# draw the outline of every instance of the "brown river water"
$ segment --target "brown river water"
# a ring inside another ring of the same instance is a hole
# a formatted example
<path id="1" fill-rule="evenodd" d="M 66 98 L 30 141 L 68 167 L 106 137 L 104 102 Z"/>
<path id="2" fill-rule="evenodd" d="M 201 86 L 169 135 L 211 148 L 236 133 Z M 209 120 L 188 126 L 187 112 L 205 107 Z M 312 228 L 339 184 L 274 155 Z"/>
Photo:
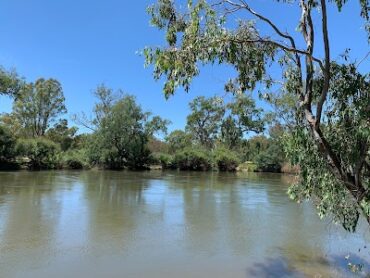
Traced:
<path id="1" fill-rule="evenodd" d="M 365 277 L 370 271 L 370 237 L 367 226 L 362 224 L 356 234 L 347 233 L 338 225 L 330 224 L 329 219 L 319 220 L 312 203 L 298 204 L 289 200 L 286 190 L 293 177 L 275 174 L 201 173 L 171 171 L 167 172 L 61 171 L 39 172 L 0 172 L 0 277 L 34 277 L 38 278 L 55 277 L 164 277 L 342 277 Z M 348 270 L 348 263 L 363 265 L 363 272 L 355 275 Z"/>

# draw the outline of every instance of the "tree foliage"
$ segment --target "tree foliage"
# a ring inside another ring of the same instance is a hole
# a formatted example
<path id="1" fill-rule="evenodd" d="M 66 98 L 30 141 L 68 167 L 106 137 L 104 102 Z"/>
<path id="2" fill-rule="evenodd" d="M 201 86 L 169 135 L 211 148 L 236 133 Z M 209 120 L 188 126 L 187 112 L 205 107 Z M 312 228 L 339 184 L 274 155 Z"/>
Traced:
<path id="1" fill-rule="evenodd" d="M 229 115 L 222 121 L 221 128 L 221 140 L 229 149 L 233 149 L 241 145 L 242 142 L 243 132 L 240 126 L 238 126 L 236 120 L 230 115 Z"/>
<path id="2" fill-rule="evenodd" d="M 34 84 L 32 83 L 24 85 L 20 91 L 19 96 L 14 103 L 13 110 L 13 115 L 21 125 L 24 130 L 28 131 L 31 136 L 35 137 L 44 136 L 51 123 L 58 119 L 58 117 L 66 112 L 66 108 L 64 103 L 65 99 L 61 85 L 56 79 L 50 79 L 46 80 L 42 78 L 37 80 Z"/>
<path id="3" fill-rule="evenodd" d="M 48 130 L 47 131 L 45 135 L 48 138 L 52 141 L 57 142 L 60 144 L 62 151 L 66 151 L 72 147 L 75 140 L 75 136 L 77 131 L 77 127 L 68 127 L 68 122 L 66 119 L 62 119 L 56 123 L 53 127 Z"/>
<path id="4" fill-rule="evenodd" d="M 358 73 L 354 64 L 336 64 L 331 58 L 326 0 L 314 1 L 309 0 L 289 1 L 288 5 L 297 5 L 301 11 L 298 30 L 302 37 L 300 40 L 286 32 L 275 23 L 261 13 L 252 9 L 246 0 L 196 1 L 188 1 L 187 9 L 180 9 L 173 0 L 158 0 L 156 4 L 148 8 L 153 25 L 166 32 L 167 47 L 145 48 L 146 64 L 154 66 L 154 79 L 165 78 L 164 93 L 167 98 L 180 86 L 188 91 L 193 78 L 200 74 L 200 66 L 209 63 L 227 64 L 233 66 L 238 76 L 225 84 L 225 90 L 238 96 L 247 90 L 254 90 L 258 84 L 262 84 L 268 91 L 276 91 L 277 84 L 282 84 L 280 94 L 296 103 L 283 108 L 292 112 L 294 120 L 290 126 L 291 137 L 287 142 L 286 150 L 294 162 L 299 163 L 303 168 L 299 185 L 291 188 L 295 192 L 300 189 L 308 194 L 294 194 L 294 197 L 316 197 L 319 201 L 318 207 L 321 216 L 331 214 L 347 229 L 354 230 L 357 224 L 358 216 L 361 211 L 370 225 L 370 199 L 368 174 L 369 156 L 369 91 L 368 82 L 369 76 Z M 365 20 L 366 30 L 369 31 L 369 0 L 360 0 L 360 14 Z M 322 40 L 324 59 L 317 58 L 315 44 L 317 39 Z M 256 27 L 257 21 L 268 26 L 272 33 L 263 33 Z M 276 83 L 273 69 L 277 65 L 281 68 L 282 75 Z M 236 15 L 240 17 L 237 25 L 227 23 L 228 18 Z M 337 0 L 333 2 L 341 11 L 346 1 Z M 277 106 L 278 98 L 272 98 Z"/>
<path id="5" fill-rule="evenodd" d="M 201 96 L 196 98 L 189 104 L 191 111 L 187 118 L 186 132 L 187 131 L 194 136 L 194 140 L 200 144 L 208 148 L 212 148 L 215 140 L 219 132 L 220 125 L 225 112 L 225 108 L 222 99 L 217 97 L 206 98 Z"/>
<path id="6" fill-rule="evenodd" d="M 163 120 L 159 116 L 151 117 L 150 112 L 144 112 L 141 107 L 137 104 L 135 98 L 130 95 L 124 95 L 115 99 L 113 98 L 111 90 L 105 90 L 104 94 L 99 96 L 99 101 L 95 107 L 95 119 L 92 120 L 96 125 L 96 130 L 92 138 L 90 146 L 90 156 L 93 163 L 103 165 L 109 168 L 118 169 L 126 167 L 133 169 L 143 168 L 148 165 L 150 158 L 150 152 L 147 145 L 150 138 L 158 131 L 166 131 L 167 121 Z"/>
<path id="7" fill-rule="evenodd" d="M 17 153 L 22 156 L 29 160 L 28 164 L 28 168 L 37 170 L 42 169 L 53 169 L 59 167 L 59 158 L 58 156 L 59 152 L 59 148 L 58 144 L 44 138 L 37 138 L 35 139 L 21 139 L 17 141 L 16 148 Z"/>
<path id="8" fill-rule="evenodd" d="M 215 166 L 221 171 L 235 171 L 238 166 L 240 163 L 240 159 L 238 154 L 231 150 L 222 146 L 217 146 L 213 153 Z"/>
<path id="9" fill-rule="evenodd" d="M 328 103 L 325 109 L 325 117 L 323 123 L 323 131 L 326 135 L 326 144 L 330 144 L 332 152 L 336 154 L 336 160 L 328 162 L 321 154 L 322 150 L 320 145 L 315 144 L 315 140 L 308 132 L 297 127 L 293 129 L 292 134 L 285 134 L 285 148 L 293 163 L 300 165 L 302 173 L 300 182 L 293 186 L 290 190 L 291 197 L 298 200 L 315 196 L 320 216 L 322 217 L 332 212 L 337 221 L 343 224 L 346 229 L 351 231 L 355 230 L 360 212 L 359 208 L 368 214 L 370 201 L 367 190 L 370 184 L 370 169 L 369 162 L 370 154 L 368 148 L 370 141 L 370 124 L 369 120 L 370 110 L 370 84 L 369 75 L 363 75 L 357 72 L 355 65 L 340 65 L 333 63 L 331 69 L 332 77 L 329 90 Z M 339 172 L 333 172 L 331 163 L 340 165 Z M 342 175 L 347 175 L 344 187 Z M 318 81 L 318 86 L 322 82 Z M 359 204 L 356 200 L 361 200 Z"/>
<path id="10" fill-rule="evenodd" d="M 191 141 L 192 137 L 191 135 L 181 130 L 175 130 L 166 136 L 165 140 L 168 145 L 170 154 L 173 154 L 178 151 L 190 146 L 192 143 Z"/>
<path id="11" fill-rule="evenodd" d="M 188 170 L 201 171 L 210 170 L 212 167 L 212 160 L 208 153 L 206 149 L 199 147 L 188 147 L 183 150 L 176 153 L 175 156 L 174 161 L 179 169 L 182 170 Z"/>
<path id="12" fill-rule="evenodd" d="M 1 67 L 0 68 L 0 95 L 7 95 L 11 97 L 16 98 L 19 96 L 19 93 L 24 84 L 24 83 L 23 79 L 19 77 L 17 73 L 14 71 L 8 71 Z"/>
<path id="13" fill-rule="evenodd" d="M 0 163 L 8 162 L 11 160 L 15 157 L 15 148 L 16 140 L 12 135 L 10 131 L 6 126 L 0 125 Z"/>
<path id="14" fill-rule="evenodd" d="M 196 98 L 189 104 L 191 112 L 187 118 L 186 132 L 192 136 L 195 142 L 209 149 L 214 147 L 216 140 L 220 140 L 231 149 L 237 147 L 240 143 L 245 134 L 251 131 L 258 133 L 263 131 L 265 122 L 262 118 L 262 110 L 256 107 L 255 101 L 247 95 L 239 95 L 232 100 L 226 103 L 222 98 L 216 96 L 208 98 L 202 96 Z"/>

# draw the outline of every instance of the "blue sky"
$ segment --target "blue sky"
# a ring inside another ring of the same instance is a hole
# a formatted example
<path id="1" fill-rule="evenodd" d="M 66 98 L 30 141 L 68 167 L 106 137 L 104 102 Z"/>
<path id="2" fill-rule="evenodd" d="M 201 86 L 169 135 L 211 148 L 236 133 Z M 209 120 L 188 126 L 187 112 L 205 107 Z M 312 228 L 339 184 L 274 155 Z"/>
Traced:
<path id="1" fill-rule="evenodd" d="M 0 0 L 0 64 L 6 68 L 16 68 L 17 72 L 29 81 L 33 81 L 41 77 L 58 79 L 63 85 L 69 115 L 82 111 L 89 113 L 95 101 L 90 92 L 99 84 L 104 83 L 108 86 L 116 89 L 120 88 L 127 92 L 135 95 L 143 108 L 172 121 L 171 130 L 184 127 L 188 110 L 188 102 L 198 95 L 206 95 L 223 94 L 223 83 L 234 74 L 230 69 L 223 67 L 206 67 L 199 78 L 195 79 L 189 95 L 180 90 L 175 96 L 166 101 L 161 91 L 163 82 L 154 82 L 151 69 L 145 69 L 143 58 L 136 53 L 146 46 L 164 45 L 164 34 L 149 25 L 149 19 L 145 8 L 154 1 L 144 0 L 131 1 L 113 0 Z M 332 5 L 329 10 L 329 23 L 333 53 L 331 57 L 336 57 L 347 48 L 351 48 L 352 57 L 362 58 L 369 49 L 363 29 L 363 22 L 359 17 L 359 7 L 351 1 L 339 15 Z M 255 0 L 250 2 L 255 9 L 264 12 L 281 26 L 294 33 L 296 21 L 300 15 L 298 10 L 277 4 L 273 4 L 271 0 Z M 0 112 L 9 112 L 12 104 L 8 98 L 0 97 Z M 360 69 L 364 72 L 370 72 L 370 60 L 363 62 Z M 322 48 L 319 35 L 318 35 L 316 48 Z M 264 106 L 262 102 L 258 101 L 259 105 Z M 318 51 L 318 56 L 323 52 Z"/>

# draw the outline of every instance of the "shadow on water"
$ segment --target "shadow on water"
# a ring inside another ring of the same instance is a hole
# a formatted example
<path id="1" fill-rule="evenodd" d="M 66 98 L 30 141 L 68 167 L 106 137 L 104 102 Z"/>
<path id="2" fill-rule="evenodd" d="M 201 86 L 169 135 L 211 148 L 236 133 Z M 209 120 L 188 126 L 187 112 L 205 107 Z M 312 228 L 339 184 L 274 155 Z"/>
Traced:
<path id="1" fill-rule="evenodd" d="M 315 277 L 319 278 L 326 277 L 363 277 L 365 278 L 370 277 L 370 263 L 356 254 L 351 253 L 346 256 L 342 255 L 333 255 L 329 257 L 325 257 L 309 258 L 302 256 L 290 259 L 284 256 L 274 257 L 267 257 L 264 261 L 255 263 L 246 269 L 246 277 L 272 278 L 277 277 L 291 278 L 310 277 Z"/>
<path id="2" fill-rule="evenodd" d="M 299 278 L 300 277 L 305 277 L 304 273 L 297 270 L 290 266 L 287 260 L 283 257 L 279 257 L 277 258 L 268 258 L 263 262 L 258 262 L 254 264 L 246 270 L 246 277 L 272 278 L 275 277 L 286 278 L 295 277 Z"/>

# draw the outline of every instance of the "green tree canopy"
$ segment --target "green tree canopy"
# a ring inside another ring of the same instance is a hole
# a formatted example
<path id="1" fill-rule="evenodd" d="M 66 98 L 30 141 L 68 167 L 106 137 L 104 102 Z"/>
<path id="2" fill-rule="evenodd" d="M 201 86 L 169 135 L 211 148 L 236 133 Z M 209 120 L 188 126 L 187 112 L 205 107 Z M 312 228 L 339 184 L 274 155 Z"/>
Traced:
<path id="1" fill-rule="evenodd" d="M 169 152 L 173 154 L 178 151 L 182 150 L 192 145 L 192 138 L 190 134 L 185 132 L 181 130 L 175 130 L 168 134 L 165 139 L 167 144 L 169 148 Z"/>
<path id="2" fill-rule="evenodd" d="M 17 98 L 22 87 L 23 87 L 24 83 L 23 79 L 19 77 L 17 73 L 14 71 L 8 71 L 1 67 L 0 68 L 0 95 L 7 95 L 11 97 Z"/>
<path id="3" fill-rule="evenodd" d="M 191 111 L 187 118 L 187 122 L 186 129 L 189 133 L 193 135 L 195 141 L 208 148 L 212 148 L 215 139 L 217 138 L 221 124 L 221 122 L 225 112 L 225 108 L 222 98 L 217 97 L 206 98 L 202 96 L 196 98 L 189 104 Z"/>
<path id="4" fill-rule="evenodd" d="M 68 120 L 64 119 L 61 119 L 51 128 L 46 132 L 46 137 L 48 137 L 51 141 L 59 143 L 63 152 L 71 148 L 74 141 L 74 138 L 78 129 L 75 127 L 68 127 Z"/>
<path id="5" fill-rule="evenodd" d="M 128 95 L 114 96 L 113 91 L 107 88 L 103 90 L 101 86 L 97 89 L 104 94 L 95 94 L 100 98 L 95 107 L 95 117 L 92 121 L 95 125 L 95 129 L 90 146 L 90 156 L 93 163 L 103 165 L 109 168 L 120 169 L 126 167 L 133 169 L 143 168 L 148 164 L 150 152 L 147 145 L 150 138 L 157 132 L 161 131 L 166 132 L 166 127 L 169 121 L 163 120 L 157 116 L 152 117 L 151 113 L 143 111 L 141 107 L 137 104 L 134 96 Z"/>
<path id="6" fill-rule="evenodd" d="M 7 162 L 15 157 L 15 148 L 16 140 L 12 135 L 10 131 L 6 126 L 0 125 L 0 164 L 3 162 Z"/>
<path id="7" fill-rule="evenodd" d="M 228 148 L 232 149 L 241 144 L 243 133 L 242 129 L 237 123 L 235 119 L 230 115 L 229 115 L 222 121 L 221 128 L 221 140 Z"/>
<path id="8" fill-rule="evenodd" d="M 56 79 L 46 79 L 41 78 L 34 83 L 24 85 L 20 91 L 19 96 L 14 103 L 13 108 L 13 112 L 12 114 L 29 134 L 30 136 L 37 137 L 45 135 L 45 134 L 51 123 L 57 120 L 62 114 L 66 113 L 65 100 L 61 84 Z"/>
<path id="9" fill-rule="evenodd" d="M 262 119 L 262 110 L 257 108 L 254 100 L 246 94 L 239 94 L 232 101 L 225 103 L 224 99 L 216 96 L 208 98 L 202 96 L 196 98 L 189 104 L 191 111 L 187 118 L 186 132 L 193 136 L 195 142 L 207 148 L 213 148 L 216 139 L 220 139 L 230 148 L 236 147 L 242 139 L 245 133 L 252 131 L 258 133 L 264 130 L 264 119 Z"/>

